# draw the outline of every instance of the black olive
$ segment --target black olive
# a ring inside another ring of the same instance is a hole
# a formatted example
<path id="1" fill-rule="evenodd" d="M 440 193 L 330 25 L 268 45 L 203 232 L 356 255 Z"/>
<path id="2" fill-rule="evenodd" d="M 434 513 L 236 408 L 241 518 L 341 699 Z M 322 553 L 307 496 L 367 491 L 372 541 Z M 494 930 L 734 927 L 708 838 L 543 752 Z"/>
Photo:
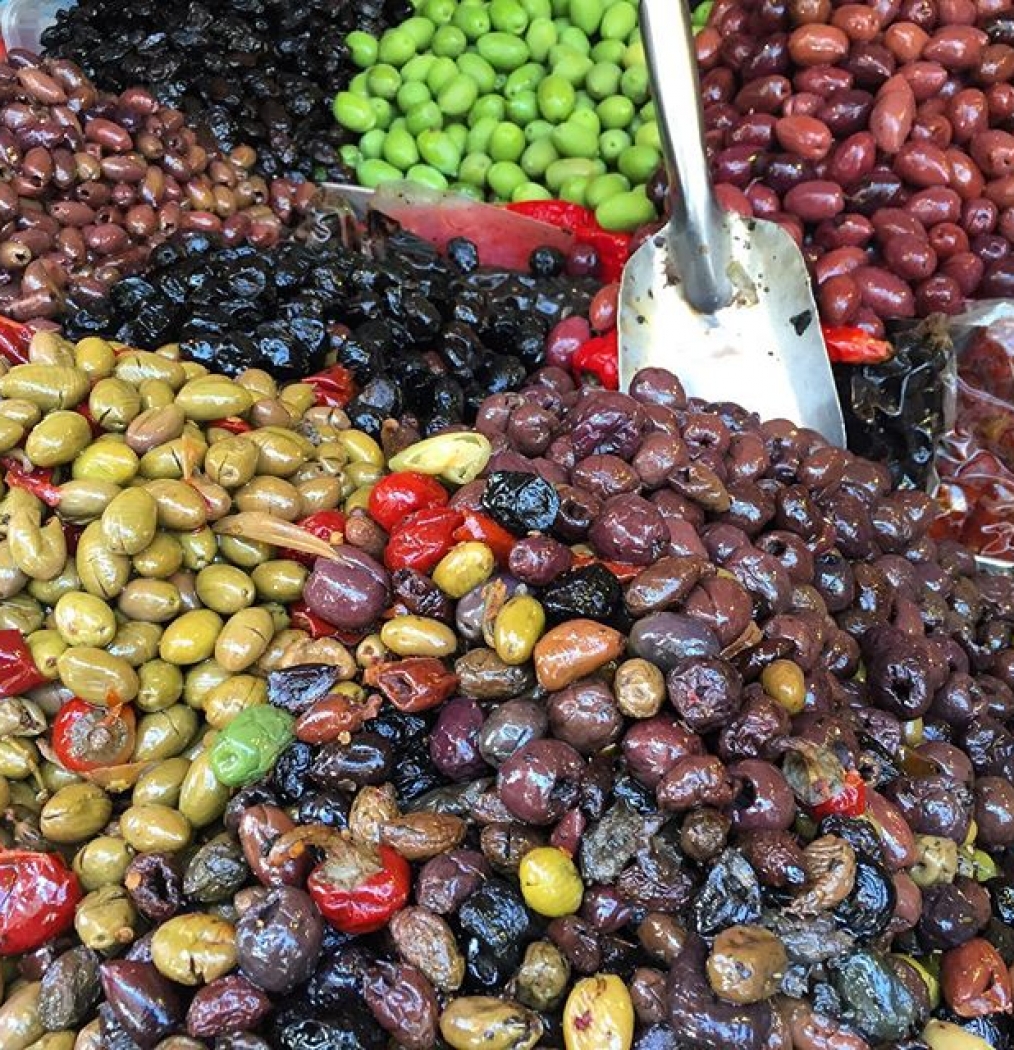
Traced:
<path id="1" fill-rule="evenodd" d="M 543 590 L 540 599 L 548 618 L 556 623 L 575 618 L 585 618 L 606 622 L 612 620 L 622 606 L 622 590 L 617 579 L 609 570 L 598 564 L 593 564 L 574 569 L 562 574 Z"/>
<path id="2" fill-rule="evenodd" d="M 280 755 L 270 776 L 270 782 L 282 799 L 287 803 L 298 802 L 309 788 L 307 777 L 316 756 L 316 748 L 301 741 L 294 741 Z"/>
<path id="3" fill-rule="evenodd" d="M 466 959 L 469 976 L 478 987 L 490 988 L 515 969 L 520 961 L 527 941 L 531 939 L 536 929 L 536 923 L 517 890 L 502 880 L 490 878 L 464 902 L 458 912 L 457 921 L 467 937 Z"/>
<path id="4" fill-rule="evenodd" d="M 500 524 L 517 535 L 524 535 L 531 531 L 547 531 L 552 527 L 559 509 L 559 498 L 554 488 L 540 476 L 514 471 L 500 471 L 489 474 L 482 499 L 484 510 Z"/>
<path id="5" fill-rule="evenodd" d="M 340 1014 L 333 1016 L 318 1014 L 314 1008 L 306 1005 L 291 1007 L 279 1013 L 272 1027 L 272 1044 L 280 1050 L 381 1050 L 388 1045 L 388 1037 L 366 1009 L 359 1003 L 343 1007 Z"/>
<path id="6" fill-rule="evenodd" d="M 347 827 L 351 801 L 348 795 L 340 791 L 322 790 L 314 792 L 305 792 L 300 799 L 297 817 L 299 824 L 316 824 L 343 829 Z"/>
<path id="7" fill-rule="evenodd" d="M 834 919 L 840 927 L 860 939 L 874 939 L 886 929 L 893 914 L 896 901 L 896 892 L 890 875 L 881 864 L 859 852 L 857 859 L 855 883 L 848 897 L 837 905 L 833 911 Z"/>
<path id="8" fill-rule="evenodd" d="M 703 936 L 712 936 L 731 926 L 758 922 L 761 912 L 761 892 L 756 872 L 742 854 L 736 850 L 726 849 L 708 871 L 704 884 L 693 903 L 693 914 L 697 931 Z"/>
<path id="9" fill-rule="evenodd" d="M 302 714 L 318 701 L 326 696 L 338 682 L 340 675 L 337 666 L 325 664 L 300 664 L 292 667 L 274 670 L 269 673 L 267 682 L 269 703 L 295 715 Z"/>
<path id="10" fill-rule="evenodd" d="M 873 861 L 882 862 L 884 858 L 881 842 L 873 826 L 866 820 L 833 814 L 826 817 L 820 822 L 816 837 L 833 835 L 848 842 L 856 852 Z"/>
<path id="11" fill-rule="evenodd" d="M 562 272 L 566 260 L 562 252 L 555 248 L 543 246 L 533 250 L 529 259 L 529 265 L 531 272 L 537 276 L 544 277 L 556 276 Z"/>

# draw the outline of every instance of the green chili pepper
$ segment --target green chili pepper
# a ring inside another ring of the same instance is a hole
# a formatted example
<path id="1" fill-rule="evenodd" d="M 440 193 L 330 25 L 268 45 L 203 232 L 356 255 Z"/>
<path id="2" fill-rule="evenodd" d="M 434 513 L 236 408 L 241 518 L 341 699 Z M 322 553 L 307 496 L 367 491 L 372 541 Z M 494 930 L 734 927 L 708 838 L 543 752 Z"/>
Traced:
<path id="1" fill-rule="evenodd" d="M 226 786 L 235 787 L 246 785 L 267 774 L 281 753 L 294 738 L 293 728 L 294 718 L 286 712 L 270 706 L 255 706 L 242 711 L 222 731 L 211 748 L 209 758 L 211 767 L 217 779 Z"/>

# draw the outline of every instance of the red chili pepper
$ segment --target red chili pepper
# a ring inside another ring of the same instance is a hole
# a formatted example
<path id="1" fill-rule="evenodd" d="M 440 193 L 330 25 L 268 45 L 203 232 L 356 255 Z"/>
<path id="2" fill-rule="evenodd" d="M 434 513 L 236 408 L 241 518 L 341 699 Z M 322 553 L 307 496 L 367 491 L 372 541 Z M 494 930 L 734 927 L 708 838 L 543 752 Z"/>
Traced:
<path id="1" fill-rule="evenodd" d="M 597 564 L 608 570 L 621 582 L 626 582 L 636 577 L 644 570 L 645 566 L 600 559 L 592 555 L 586 554 L 577 554 L 573 556 L 572 568 L 579 568 L 593 564 Z"/>
<path id="2" fill-rule="evenodd" d="M 579 230 L 576 234 L 577 242 L 591 247 L 596 251 L 599 261 L 596 275 L 599 280 L 605 283 L 611 283 L 621 280 L 624 267 L 630 255 L 632 239 L 630 234 L 603 230 L 597 227 Z"/>
<path id="3" fill-rule="evenodd" d="M 473 510 L 464 510 L 464 523 L 452 533 L 453 539 L 458 542 L 477 541 L 484 543 L 491 549 L 498 563 L 506 564 L 513 548 L 517 542 L 517 538 L 491 518 L 484 514 Z"/>
<path id="4" fill-rule="evenodd" d="M 306 532 L 329 543 L 340 541 L 343 537 L 346 524 L 346 517 L 343 512 L 335 509 L 317 511 L 295 523 Z M 310 567 L 316 559 L 317 555 L 283 547 L 279 553 L 279 557 L 299 562 Z"/>
<path id="5" fill-rule="evenodd" d="M 617 390 L 619 385 L 618 372 L 618 337 L 615 329 L 607 333 L 588 340 L 578 348 L 571 361 L 571 368 L 577 378 L 581 379 L 589 375 L 595 377 L 603 388 L 609 390 Z"/>
<path id="6" fill-rule="evenodd" d="M 29 359 L 28 352 L 32 336 L 32 330 L 25 325 L 16 322 L 0 315 L 0 357 L 12 364 L 19 364 L 28 363 Z"/>
<path id="7" fill-rule="evenodd" d="M 411 870 L 407 861 L 391 847 L 383 845 L 373 848 L 338 839 L 342 844 L 329 850 L 325 860 L 312 871 L 307 881 L 307 889 L 324 918 L 340 932 L 352 935 L 366 934 L 382 929 L 407 902 L 411 885 Z"/>
<path id="8" fill-rule="evenodd" d="M 53 483 L 53 470 L 40 468 L 26 469 L 16 460 L 10 457 L 0 457 L 0 463 L 7 468 L 5 480 L 8 487 L 22 489 L 31 493 L 50 507 L 57 507 L 62 499 L 59 486 Z"/>
<path id="9" fill-rule="evenodd" d="M 573 233 L 591 226 L 595 224 L 594 213 L 581 205 L 559 200 L 536 200 L 510 203 L 506 205 L 507 210 L 527 217 L 531 219 L 549 224 Z"/>
<path id="10" fill-rule="evenodd" d="M 390 534 L 410 515 L 422 510 L 447 505 L 450 495 L 436 478 L 413 471 L 400 471 L 382 477 L 372 488 L 368 501 L 369 514 Z"/>
<path id="11" fill-rule="evenodd" d="M 39 670 L 29 648 L 20 631 L 9 629 L 0 631 L 0 699 L 20 695 L 49 681 Z"/>
<path id="12" fill-rule="evenodd" d="M 210 422 L 209 427 L 223 429 L 234 434 L 240 434 L 248 432 L 253 429 L 251 425 L 241 418 L 233 416 L 220 419 Z"/>
<path id="13" fill-rule="evenodd" d="M 126 763 L 133 752 L 136 739 L 136 716 L 133 708 L 128 705 L 111 708 L 97 707 L 75 697 L 62 705 L 53 722 L 52 733 L 52 746 L 58 760 L 65 769 L 75 773 L 89 772 L 94 769 Z"/>
<path id="14" fill-rule="evenodd" d="M 289 611 L 291 626 L 296 629 L 306 631 L 313 640 L 332 636 L 346 645 L 356 645 L 365 637 L 368 632 L 356 633 L 341 631 L 311 611 L 305 602 L 299 601 L 289 605 Z"/>
<path id="15" fill-rule="evenodd" d="M 822 332 L 829 358 L 833 363 L 852 364 L 877 364 L 885 362 L 893 356 L 894 351 L 892 346 L 888 341 L 874 337 L 861 328 L 849 326 L 834 326 L 822 325 Z"/>
<path id="16" fill-rule="evenodd" d="M 76 907 L 83 895 L 79 881 L 60 855 L 15 849 L 0 851 L 0 955 L 18 955 L 31 951 L 67 930 L 72 925 Z"/>
<path id="17" fill-rule="evenodd" d="M 433 569 L 454 544 L 454 532 L 463 525 L 464 517 L 461 511 L 447 507 L 434 507 L 418 511 L 404 520 L 399 528 L 391 535 L 384 553 L 384 563 L 389 570 L 408 568 L 427 573 Z"/>
<path id="18" fill-rule="evenodd" d="M 842 788 L 830 798 L 812 808 L 812 815 L 819 820 L 827 816 L 834 814 L 850 817 L 857 817 L 865 814 L 867 806 L 865 782 L 857 770 L 847 770 Z"/>
<path id="19" fill-rule="evenodd" d="M 323 371 L 307 377 L 301 381 L 312 386 L 315 391 L 317 406 L 343 407 L 351 400 L 355 393 L 355 386 L 352 373 L 341 365 L 335 365 Z"/>

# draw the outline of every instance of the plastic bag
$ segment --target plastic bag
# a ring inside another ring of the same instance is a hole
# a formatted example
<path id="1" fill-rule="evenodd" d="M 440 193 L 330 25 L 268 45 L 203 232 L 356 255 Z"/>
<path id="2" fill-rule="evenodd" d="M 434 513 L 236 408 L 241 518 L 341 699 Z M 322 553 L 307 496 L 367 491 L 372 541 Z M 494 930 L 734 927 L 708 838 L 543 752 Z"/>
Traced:
<path id="1" fill-rule="evenodd" d="M 955 416 L 951 427 L 939 443 L 936 459 L 938 481 L 934 492 L 944 511 L 934 528 L 936 537 L 957 539 L 975 551 L 985 566 L 1003 570 L 1014 569 L 1014 303 L 1005 300 L 983 302 L 950 320 L 949 328 L 956 352 L 957 372 Z"/>
<path id="2" fill-rule="evenodd" d="M 937 481 L 934 469 L 936 443 L 953 424 L 955 379 L 953 349 L 946 318 L 932 317 L 918 323 L 900 327 L 890 333 L 895 355 L 883 364 L 832 366 L 845 420 L 849 449 L 858 454 L 889 465 L 896 486 L 933 490 Z"/>

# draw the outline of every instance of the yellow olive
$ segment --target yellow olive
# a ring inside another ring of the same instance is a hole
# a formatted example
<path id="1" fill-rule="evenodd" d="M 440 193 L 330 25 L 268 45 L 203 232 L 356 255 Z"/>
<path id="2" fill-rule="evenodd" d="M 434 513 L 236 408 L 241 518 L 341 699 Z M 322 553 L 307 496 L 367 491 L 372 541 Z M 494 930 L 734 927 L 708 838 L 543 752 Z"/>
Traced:
<path id="1" fill-rule="evenodd" d="M 116 361 L 116 354 L 110 343 L 98 337 L 86 337 L 78 342 L 74 348 L 74 355 L 77 366 L 93 378 L 101 378 L 111 375 L 115 367 Z"/>
<path id="2" fill-rule="evenodd" d="M 236 964 L 235 928 L 229 923 L 212 915 L 200 912 L 176 916 L 155 929 L 151 945 L 153 963 L 164 976 L 181 984 L 193 986 L 212 981 L 233 969 Z"/>
<path id="3" fill-rule="evenodd" d="M 100 440 L 92 443 L 79 454 L 72 464 L 72 477 L 77 480 L 105 482 L 120 486 L 128 484 L 138 472 L 139 460 L 135 452 L 125 444 L 108 440 Z"/>
<path id="4" fill-rule="evenodd" d="M 242 416 L 251 408 L 254 399 L 250 392 L 232 380 L 220 375 L 214 376 L 208 375 L 190 380 L 178 392 L 176 402 L 189 419 L 199 422 L 207 422 L 231 416 Z"/>
<path id="5" fill-rule="evenodd" d="M 111 706 L 129 702 L 137 696 L 139 684 L 136 672 L 126 661 L 95 647 L 80 646 L 68 648 L 58 659 L 57 665 L 63 684 L 77 696 L 91 703 Z"/>
<path id="6" fill-rule="evenodd" d="M 222 618 L 216 613 L 208 609 L 200 609 L 187 612 L 170 624 L 163 635 L 159 649 L 160 657 L 170 663 L 182 665 L 196 664 L 209 658 L 215 651 L 215 645 L 223 626 Z"/>
<path id="7" fill-rule="evenodd" d="M 132 349 L 118 356 L 115 369 L 115 375 L 133 386 L 138 387 L 147 380 L 160 380 L 166 383 L 174 390 L 178 390 L 185 383 L 185 373 L 181 364 L 156 353 Z"/>
<path id="8" fill-rule="evenodd" d="M 108 645 L 115 636 L 117 628 L 115 614 L 106 602 L 91 594 L 79 591 L 65 594 L 59 598 L 53 610 L 54 625 L 62 638 L 70 646 L 90 646 L 102 648 Z"/>
<path id="9" fill-rule="evenodd" d="M 41 468 L 50 468 L 69 463 L 90 443 L 92 436 L 88 422 L 81 413 L 70 411 L 56 411 L 47 414 L 29 433 L 25 442 L 25 453 L 34 465 Z"/>
<path id="10" fill-rule="evenodd" d="M 141 398 L 136 388 L 118 378 L 104 378 L 97 382 L 90 393 L 88 405 L 91 416 L 104 431 L 123 432 L 141 411 Z"/>
<path id="11" fill-rule="evenodd" d="M 494 556 L 490 548 L 482 542 L 469 541 L 458 544 L 444 556 L 433 571 L 432 579 L 447 595 L 458 600 L 483 583 L 491 576 L 495 566 Z"/>
<path id="12" fill-rule="evenodd" d="M 76 854 L 73 861 L 73 868 L 86 891 L 92 891 L 102 886 L 121 884 L 127 868 L 133 856 L 133 850 L 122 838 L 105 835 L 101 835 L 86 843 Z"/>
<path id="13" fill-rule="evenodd" d="M 397 616 L 385 623 L 380 632 L 381 641 L 386 648 L 400 656 L 421 656 L 442 657 L 451 655 L 457 649 L 457 637 L 451 628 L 435 619 L 413 615 Z"/>
<path id="14" fill-rule="evenodd" d="M 80 842 L 91 838 L 107 824 L 112 814 L 112 801 L 104 791 L 94 784 L 84 782 L 70 784 L 56 792 L 45 804 L 40 815 L 40 827 L 46 838 L 55 843 L 68 844 Z"/>
<path id="15" fill-rule="evenodd" d="M 131 556 L 139 554 L 150 546 L 156 536 L 158 525 L 158 506 L 152 494 L 141 488 L 129 488 L 118 494 L 110 503 L 101 516 L 101 528 L 106 547 L 114 553 Z"/>
<path id="16" fill-rule="evenodd" d="M 128 844 L 138 852 L 177 852 L 186 848 L 189 844 L 192 832 L 189 821 L 177 810 L 165 805 L 148 804 L 129 807 L 120 818 L 121 831 Z"/>
<path id="17" fill-rule="evenodd" d="M 248 674 L 237 674 L 218 684 L 205 695 L 202 705 L 206 721 L 215 729 L 222 729 L 239 713 L 249 707 L 267 704 L 267 684 L 264 679 Z"/>
<path id="18" fill-rule="evenodd" d="M 546 619 L 544 609 L 537 600 L 529 595 L 516 595 L 505 603 L 497 615 L 493 627 L 494 647 L 498 656 L 508 665 L 521 665 L 529 660 L 537 643 L 543 635 Z"/>
<path id="19" fill-rule="evenodd" d="M 206 607 L 224 616 L 231 615 L 253 604 L 256 596 L 256 588 L 250 576 L 237 567 L 221 563 L 217 563 L 208 566 L 198 573 L 195 583 L 198 597 Z"/>
<path id="20" fill-rule="evenodd" d="M 214 657 L 219 664 L 230 672 L 239 672 L 256 663 L 267 647 L 275 632 L 275 626 L 270 612 L 261 607 L 250 607 L 239 611 L 229 618 L 219 633 L 214 648 Z"/>
<path id="21" fill-rule="evenodd" d="M 139 576 L 156 579 L 167 579 L 180 570 L 183 565 L 183 550 L 177 538 L 165 533 L 158 533 L 148 547 L 133 557 L 132 562 L 134 572 Z"/>

